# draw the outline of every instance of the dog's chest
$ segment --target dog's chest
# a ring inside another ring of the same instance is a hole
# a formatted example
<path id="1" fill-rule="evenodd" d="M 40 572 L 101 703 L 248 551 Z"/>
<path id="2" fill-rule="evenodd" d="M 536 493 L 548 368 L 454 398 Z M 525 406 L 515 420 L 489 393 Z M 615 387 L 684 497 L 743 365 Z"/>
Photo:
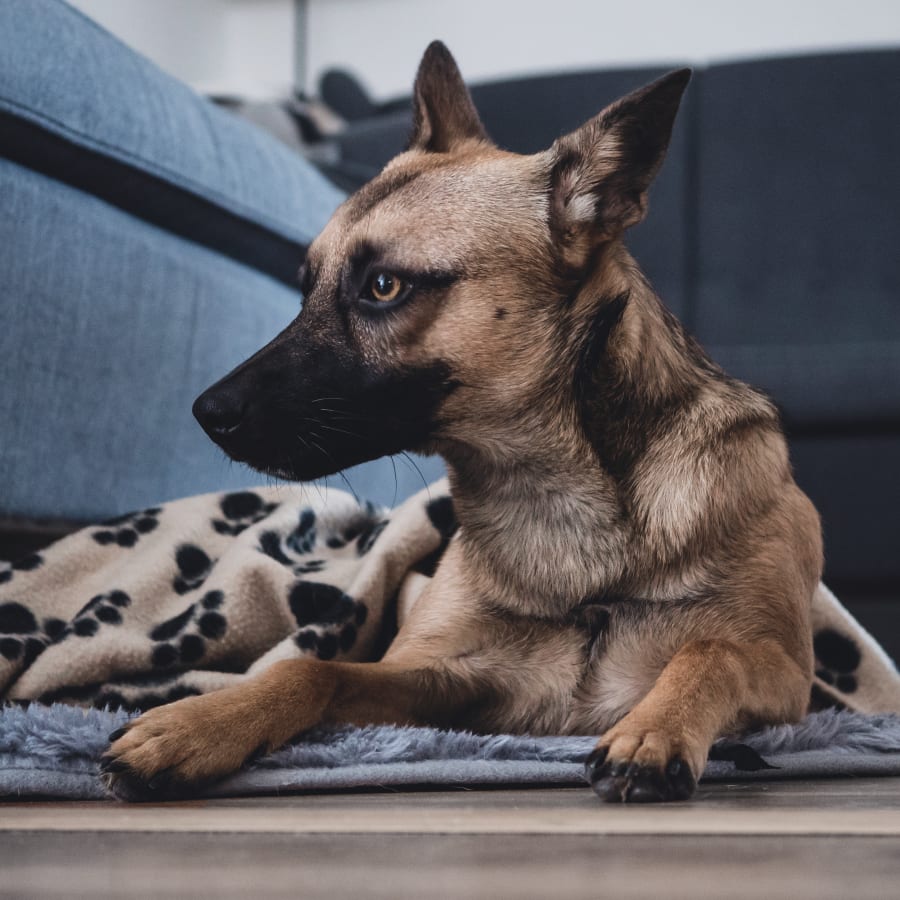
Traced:
<path id="1" fill-rule="evenodd" d="M 506 496 L 500 491 L 467 518 L 461 534 L 467 553 L 490 580 L 490 591 L 498 603 L 520 615 L 544 618 L 548 616 L 565 617 L 586 598 L 601 594 L 620 577 L 624 567 L 625 533 L 617 522 L 616 509 L 607 496 L 550 489 L 536 492 L 530 497 Z"/>
<path id="2" fill-rule="evenodd" d="M 483 677 L 506 673 L 500 680 L 505 687 L 496 694 L 482 724 L 489 730 L 512 731 L 523 729 L 536 734 L 600 733 L 610 727 L 640 700 L 650 688 L 661 664 L 657 647 L 617 620 L 616 600 L 610 598 L 609 603 L 593 602 L 583 604 L 563 622 L 507 620 L 489 651 L 481 650 L 466 662 Z"/>

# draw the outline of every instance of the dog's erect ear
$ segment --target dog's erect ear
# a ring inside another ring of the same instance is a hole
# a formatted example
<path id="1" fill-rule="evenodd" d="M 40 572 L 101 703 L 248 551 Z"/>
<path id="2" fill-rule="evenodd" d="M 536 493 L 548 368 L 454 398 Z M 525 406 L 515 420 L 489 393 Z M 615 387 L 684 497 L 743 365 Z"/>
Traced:
<path id="1" fill-rule="evenodd" d="M 408 149 L 440 153 L 447 152 L 466 140 L 489 140 L 454 59 L 445 45 L 439 41 L 434 41 L 427 48 L 420 64 L 414 88 L 413 101 L 413 129 Z"/>
<path id="2" fill-rule="evenodd" d="M 681 98 L 691 75 L 689 68 L 671 73 L 615 102 L 576 131 L 557 140 L 546 153 L 550 170 L 550 224 L 568 263 L 575 267 L 583 265 L 596 245 L 614 238 L 643 219 L 647 204 L 647 191 L 664 158 Z"/>

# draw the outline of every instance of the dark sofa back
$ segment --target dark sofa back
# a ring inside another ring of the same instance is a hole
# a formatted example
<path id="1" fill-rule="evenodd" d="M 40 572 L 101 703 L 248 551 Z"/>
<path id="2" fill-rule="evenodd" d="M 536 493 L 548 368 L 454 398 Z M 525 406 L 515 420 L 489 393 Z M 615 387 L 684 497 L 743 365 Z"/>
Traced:
<path id="1" fill-rule="evenodd" d="M 695 225 L 698 245 L 691 325 L 699 340 L 711 348 L 737 348 L 740 352 L 722 352 L 722 362 L 780 394 L 789 420 L 796 425 L 897 421 L 900 411 L 900 52 L 882 52 L 772 60 L 710 68 L 698 82 L 699 128 Z"/>

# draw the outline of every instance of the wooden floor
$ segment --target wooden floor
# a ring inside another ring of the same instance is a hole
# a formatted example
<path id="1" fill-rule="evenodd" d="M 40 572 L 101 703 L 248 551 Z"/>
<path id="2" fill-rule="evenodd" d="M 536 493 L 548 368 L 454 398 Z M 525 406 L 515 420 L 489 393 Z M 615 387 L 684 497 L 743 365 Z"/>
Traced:
<path id="1" fill-rule="evenodd" d="M 795 900 L 900 897 L 900 778 L 851 780 L 702 786 L 692 803 L 657 807 L 611 807 L 599 803 L 587 789 L 310 795 L 139 806 L 110 803 L 0 803 L 0 897 L 416 898 L 473 897 L 517 898 L 597 897 L 712 898 L 789 898 Z"/>

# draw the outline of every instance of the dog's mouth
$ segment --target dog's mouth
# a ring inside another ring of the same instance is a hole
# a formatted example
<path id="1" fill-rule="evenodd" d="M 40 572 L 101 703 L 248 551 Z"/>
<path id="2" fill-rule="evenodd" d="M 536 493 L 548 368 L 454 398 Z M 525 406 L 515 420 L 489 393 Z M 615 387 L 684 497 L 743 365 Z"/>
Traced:
<path id="1" fill-rule="evenodd" d="M 244 409 L 239 420 L 231 420 L 221 415 L 219 400 L 207 392 L 195 402 L 193 412 L 208 435 L 233 461 L 247 465 L 268 476 L 291 481 L 309 481 L 328 476 L 360 463 L 409 450 L 418 450 L 428 443 L 439 424 L 431 418 L 403 418 L 375 411 L 366 414 L 332 397 L 326 410 L 308 405 L 280 411 L 260 405 Z"/>

